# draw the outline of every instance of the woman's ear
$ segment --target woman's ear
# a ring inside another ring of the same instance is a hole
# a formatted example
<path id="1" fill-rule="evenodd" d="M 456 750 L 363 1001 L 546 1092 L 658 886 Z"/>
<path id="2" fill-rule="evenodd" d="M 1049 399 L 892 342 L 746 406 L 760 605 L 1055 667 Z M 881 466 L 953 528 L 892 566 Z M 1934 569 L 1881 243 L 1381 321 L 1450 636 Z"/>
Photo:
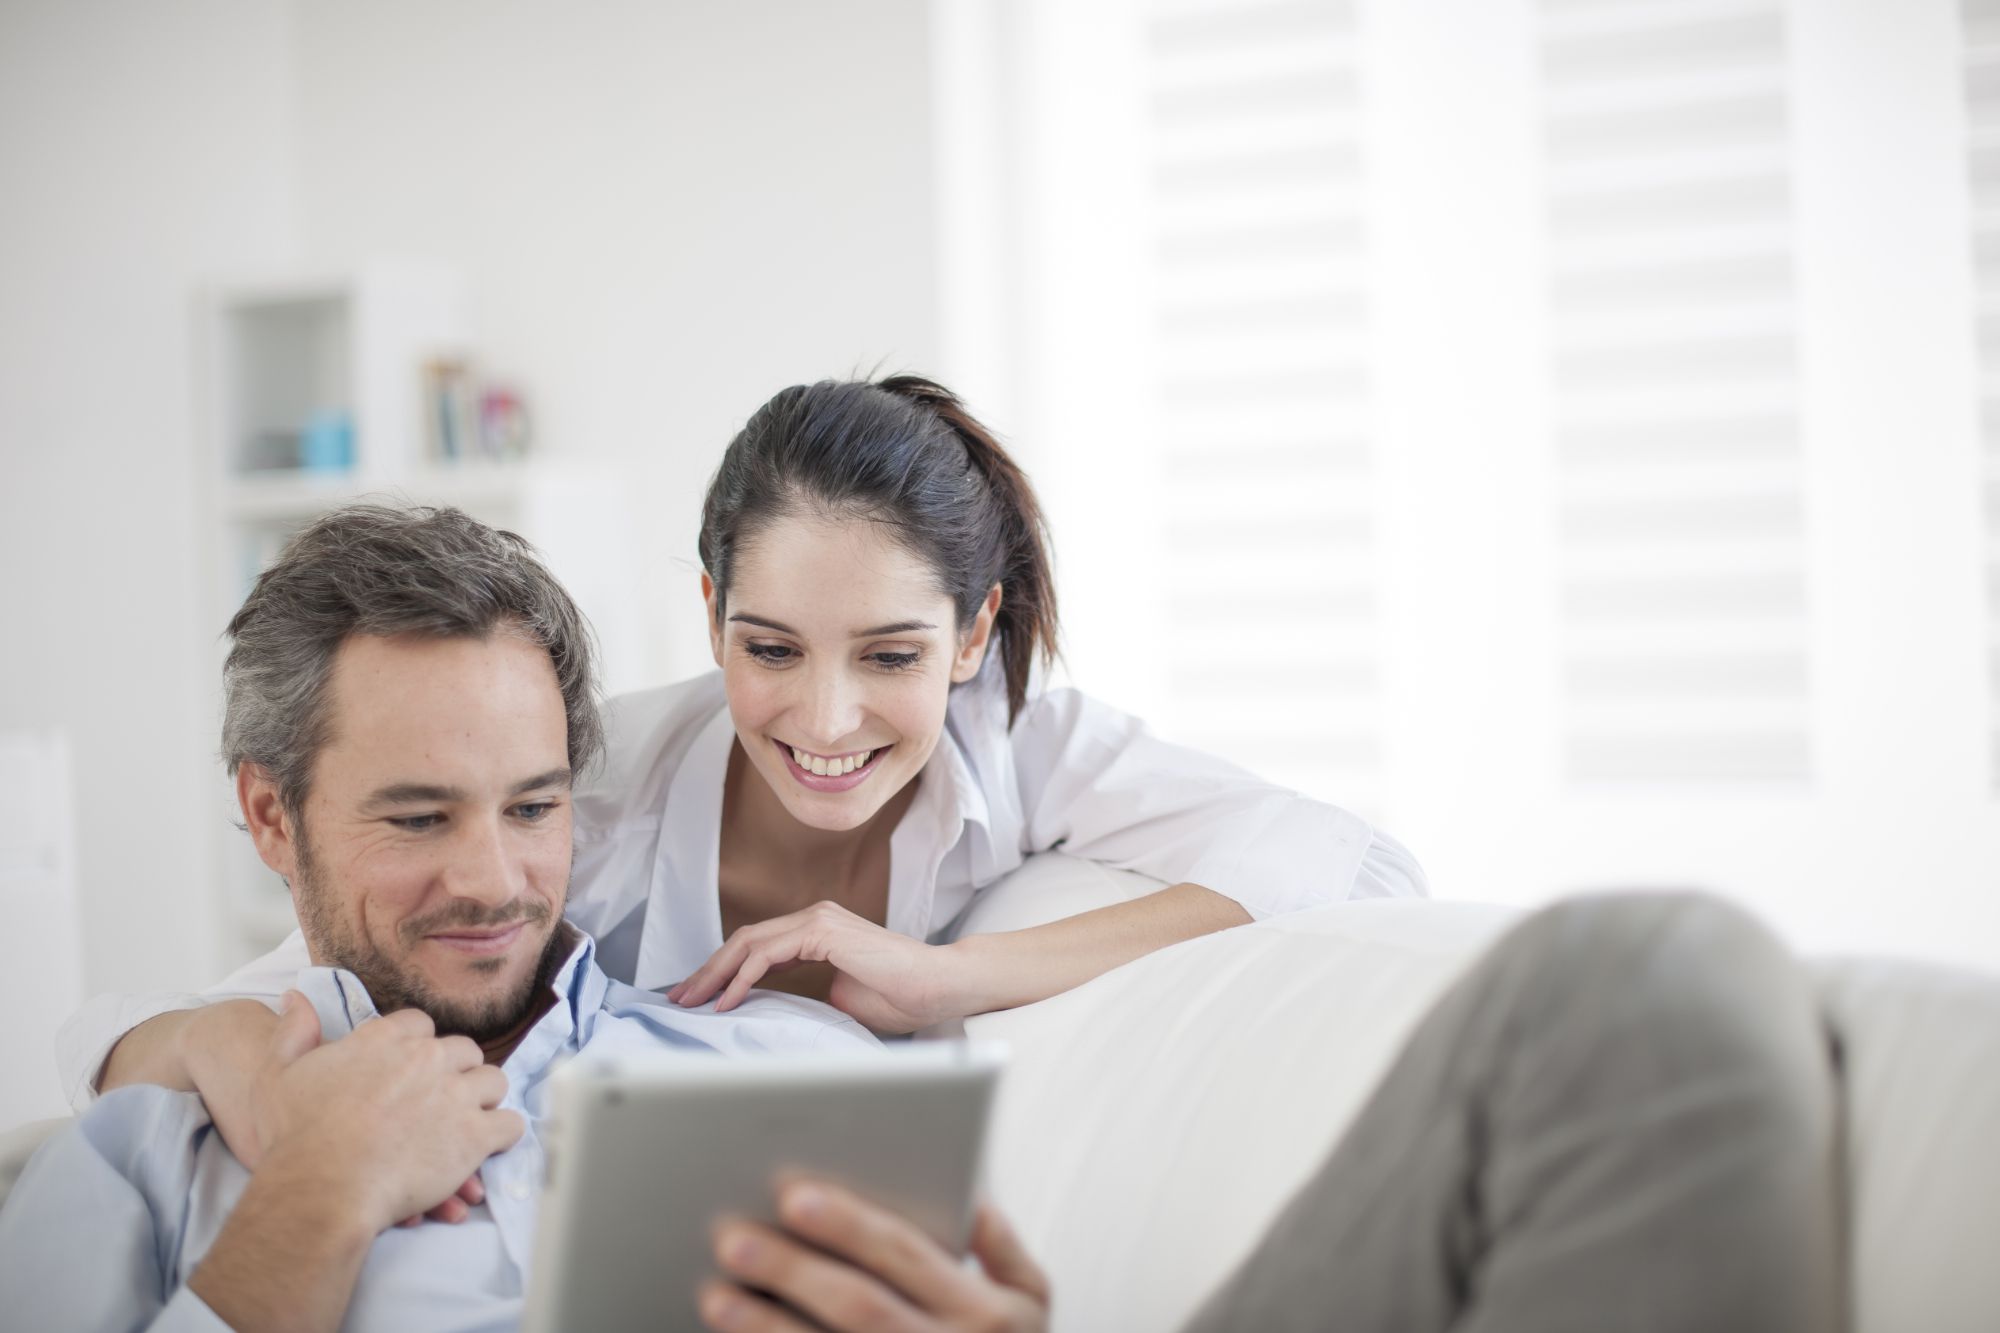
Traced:
<path id="1" fill-rule="evenodd" d="M 245 824 L 261 860 L 271 869 L 289 881 L 294 878 L 297 868 L 297 839 L 288 813 L 283 804 L 277 783 L 261 765 L 246 762 L 239 764 L 235 781 L 238 802 Z"/>
<path id="2" fill-rule="evenodd" d="M 962 639 L 954 660 L 950 678 L 953 683 L 963 683 L 977 676 L 988 648 L 996 616 L 1002 600 L 1002 586 L 996 583 L 989 591 L 982 606 L 970 628 Z"/>
<path id="3" fill-rule="evenodd" d="M 723 665 L 722 631 L 719 621 L 715 586 L 708 572 L 704 570 L 699 579 L 706 611 L 706 619 L 713 657 L 717 666 Z"/>

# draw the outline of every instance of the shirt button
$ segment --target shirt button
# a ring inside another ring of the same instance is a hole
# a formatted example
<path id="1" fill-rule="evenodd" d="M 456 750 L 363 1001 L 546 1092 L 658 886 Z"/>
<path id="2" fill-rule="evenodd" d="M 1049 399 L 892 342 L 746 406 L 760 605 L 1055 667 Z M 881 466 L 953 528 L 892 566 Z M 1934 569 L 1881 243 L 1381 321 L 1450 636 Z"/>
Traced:
<path id="1" fill-rule="evenodd" d="M 530 1196 L 531 1191 L 528 1185 L 521 1181 L 517 1180 L 508 1183 L 504 1189 L 509 1198 L 517 1202 L 525 1202 Z"/>

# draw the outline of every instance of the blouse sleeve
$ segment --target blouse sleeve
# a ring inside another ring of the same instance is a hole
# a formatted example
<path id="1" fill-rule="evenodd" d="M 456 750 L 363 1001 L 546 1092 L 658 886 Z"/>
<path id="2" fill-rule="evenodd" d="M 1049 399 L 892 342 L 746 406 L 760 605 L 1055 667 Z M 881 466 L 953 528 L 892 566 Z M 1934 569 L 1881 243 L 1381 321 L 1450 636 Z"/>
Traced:
<path id="1" fill-rule="evenodd" d="M 1139 720 L 1066 688 L 1032 698 L 1012 731 L 1012 750 L 1020 787 L 1028 853 L 1054 849 L 1172 883 L 1191 882 L 1231 897 L 1258 920 L 1357 897 L 1423 897 L 1428 893 L 1424 875 L 1410 851 L 1354 814 L 1271 783 L 1214 756 L 1159 739 Z"/>
<path id="2" fill-rule="evenodd" d="M 127 1032 L 158 1015 L 232 999 L 256 999 L 276 1009 L 285 990 L 293 986 L 300 971 L 312 965 L 301 931 L 294 930 L 279 946 L 209 988 L 197 993 L 106 994 L 90 1000 L 66 1021 L 56 1036 L 56 1054 L 59 1074 L 71 1107 L 80 1114 L 97 1098 L 97 1082 L 111 1049 Z"/>

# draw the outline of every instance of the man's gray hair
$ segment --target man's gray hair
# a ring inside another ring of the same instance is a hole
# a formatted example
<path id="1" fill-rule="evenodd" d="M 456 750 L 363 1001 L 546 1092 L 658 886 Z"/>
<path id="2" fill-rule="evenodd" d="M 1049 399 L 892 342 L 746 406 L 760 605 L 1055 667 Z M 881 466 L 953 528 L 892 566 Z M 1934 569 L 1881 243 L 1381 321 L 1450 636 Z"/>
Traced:
<path id="1" fill-rule="evenodd" d="M 522 537 L 484 525 L 455 508 L 353 504 L 326 514 L 288 540 L 275 564 L 263 572 L 226 630 L 232 644 L 224 668 L 223 757 L 232 776 L 247 762 L 271 774 L 286 809 L 296 817 L 302 812 L 314 761 L 328 737 L 329 684 L 336 653 L 350 634 L 484 637 L 496 631 L 518 633 L 548 650 L 566 708 L 569 767 L 579 778 L 596 759 L 603 743 L 590 625 Z"/>

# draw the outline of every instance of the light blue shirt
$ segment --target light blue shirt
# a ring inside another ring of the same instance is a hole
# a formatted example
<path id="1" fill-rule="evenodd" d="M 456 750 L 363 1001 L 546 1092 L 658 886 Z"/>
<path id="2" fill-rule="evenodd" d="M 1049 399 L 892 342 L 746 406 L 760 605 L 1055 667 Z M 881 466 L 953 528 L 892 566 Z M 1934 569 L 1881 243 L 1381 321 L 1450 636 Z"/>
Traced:
<path id="1" fill-rule="evenodd" d="M 225 1146 L 197 1095 L 134 1086 L 104 1095 L 79 1121 L 46 1143 L 21 1176 L 0 1217 L 0 1323 L 23 1329 L 223 1330 L 227 1327 L 185 1284 L 218 1236 L 250 1176 Z M 668 1005 L 661 996 L 609 980 L 596 964 L 593 942 L 581 935 L 553 983 L 561 999 L 534 1026 L 502 1065 L 510 1086 L 503 1105 L 522 1113 L 527 1131 L 513 1147 L 488 1159 L 480 1171 L 488 1200 L 459 1225 L 427 1223 L 378 1235 L 359 1275 L 343 1326 L 348 1329 L 441 1330 L 511 1329 L 518 1323 L 534 1245 L 549 1077 L 563 1057 L 579 1052 L 712 1051 L 726 1055 L 876 1047 L 875 1038 L 838 1011 L 813 1001 L 763 992 L 728 1015 Z M 298 974 L 297 985 L 315 1006 L 326 1041 L 348 1034 L 378 1013 L 355 975 L 342 970 L 314 966 Z"/>

